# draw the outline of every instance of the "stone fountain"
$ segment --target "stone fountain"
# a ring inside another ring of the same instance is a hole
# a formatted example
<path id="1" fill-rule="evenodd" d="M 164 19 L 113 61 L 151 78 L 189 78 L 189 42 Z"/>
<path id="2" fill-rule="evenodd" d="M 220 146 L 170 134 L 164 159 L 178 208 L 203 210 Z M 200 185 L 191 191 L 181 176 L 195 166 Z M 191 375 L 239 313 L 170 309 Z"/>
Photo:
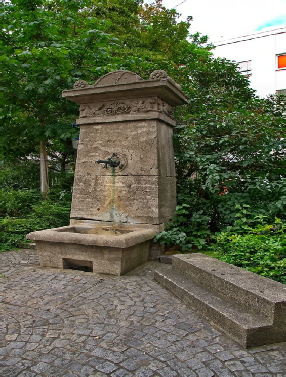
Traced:
<path id="1" fill-rule="evenodd" d="M 86 81 L 80 80 L 75 83 L 73 90 L 63 90 L 63 97 L 80 104 L 80 116 L 76 123 L 80 126 L 80 134 L 73 192 L 70 226 L 28 233 L 27 239 L 35 240 L 41 266 L 80 269 L 97 273 L 121 275 L 137 267 L 149 259 L 150 251 L 157 253 L 152 240 L 157 233 L 164 229 L 164 224 L 170 220 L 174 212 L 176 204 L 176 183 L 172 137 L 175 122 L 173 110 L 175 106 L 185 104 L 187 100 L 180 87 L 162 70 L 153 72 L 148 80 L 144 80 L 136 74 L 128 71 L 117 71 L 104 75 L 93 85 L 89 85 Z"/>

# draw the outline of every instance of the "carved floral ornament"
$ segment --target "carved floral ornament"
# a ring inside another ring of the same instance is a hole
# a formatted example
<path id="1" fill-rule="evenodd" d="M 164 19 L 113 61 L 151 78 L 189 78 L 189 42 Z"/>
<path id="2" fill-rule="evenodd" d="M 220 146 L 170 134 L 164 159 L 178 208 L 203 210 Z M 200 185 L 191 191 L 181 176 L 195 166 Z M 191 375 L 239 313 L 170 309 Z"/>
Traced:
<path id="1" fill-rule="evenodd" d="M 167 73 L 163 70 L 156 70 L 152 72 L 150 76 L 150 80 L 156 80 L 167 79 L 168 77 Z"/>
<path id="2" fill-rule="evenodd" d="M 152 97 L 147 99 L 125 100 L 116 102 L 112 101 L 98 102 L 94 104 L 80 104 L 80 118 L 89 117 L 95 117 L 112 116 L 123 114 L 137 114 L 150 112 L 155 111 L 164 114 L 170 118 L 174 120 L 174 112 L 172 107 L 165 102 L 160 99 L 156 97 Z"/>
<path id="3" fill-rule="evenodd" d="M 81 89 L 85 88 L 89 86 L 88 82 L 87 82 L 84 80 L 79 80 L 75 82 L 73 86 L 74 89 Z"/>

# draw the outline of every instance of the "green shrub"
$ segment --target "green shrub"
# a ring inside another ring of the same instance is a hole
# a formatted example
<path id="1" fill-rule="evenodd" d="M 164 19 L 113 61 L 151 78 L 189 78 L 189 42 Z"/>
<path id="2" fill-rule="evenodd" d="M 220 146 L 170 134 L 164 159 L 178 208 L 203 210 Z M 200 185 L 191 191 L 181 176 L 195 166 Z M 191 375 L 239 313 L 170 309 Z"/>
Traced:
<path id="1" fill-rule="evenodd" d="M 39 191 L 40 184 L 39 165 L 39 161 L 27 161 L 12 165 L 8 164 L 5 165 L 0 168 L 0 185 L 1 189 L 9 191 L 32 190 Z M 54 170 L 50 169 L 49 176 L 49 187 L 51 192 L 59 190 L 60 191 L 65 190 L 70 191 L 73 185 L 74 173 L 73 171 L 58 171 L 55 165 Z"/>
<path id="2" fill-rule="evenodd" d="M 70 224 L 69 223 L 70 207 L 70 201 L 64 202 L 53 203 L 53 202 L 49 200 L 45 200 L 33 206 L 33 210 L 31 214 L 28 218 L 34 222 L 39 222 L 41 229 L 58 227 Z"/>
<path id="3" fill-rule="evenodd" d="M 216 258 L 258 274 L 286 284 L 286 242 L 285 225 L 277 218 L 275 223 L 270 225 L 265 223 L 259 225 L 253 229 L 248 229 L 248 234 L 243 234 L 235 233 L 234 229 L 224 232 L 220 232 L 214 237 L 215 243 L 208 247 L 208 251 L 212 251 Z"/>
<path id="4" fill-rule="evenodd" d="M 179 245 L 183 251 L 190 251 L 193 245 L 201 249 L 206 244 L 207 240 L 211 233 L 209 229 L 206 225 L 209 219 L 208 213 L 202 210 L 194 213 L 190 216 L 190 206 L 187 204 L 183 204 L 176 207 L 176 211 L 174 216 L 172 220 L 166 227 L 166 231 L 161 232 L 155 237 L 154 241 L 158 241 L 160 244 L 175 245 Z"/>
<path id="5" fill-rule="evenodd" d="M 53 201 L 50 199 L 39 202 L 31 206 L 29 212 L 25 218 L 15 218 L 7 216 L 4 218 L 0 218 L 0 251 L 4 251 L 11 250 L 18 247 L 18 243 L 26 241 L 26 235 L 30 232 L 50 228 L 63 226 L 69 224 L 70 206 L 71 201 L 70 198 L 70 192 L 62 191 L 60 195 L 58 191 L 54 196 L 58 196 L 58 201 Z"/>
<path id="6" fill-rule="evenodd" d="M 25 189 L 34 190 L 38 190 L 40 186 L 39 167 L 39 162 L 35 161 L 28 161 L 17 164 L 9 165 L 2 166 L 0 170 L 0 187 L 4 190 L 21 190 Z"/>
<path id="7" fill-rule="evenodd" d="M 40 221 L 35 221 L 35 219 L 26 219 L 12 218 L 6 217 L 8 218 L 0 218 L 0 251 L 4 251 L 11 250 L 18 247 L 18 243 L 26 241 L 26 235 L 30 232 L 34 230 L 38 230 L 41 228 Z"/>
<path id="8" fill-rule="evenodd" d="M 22 217 L 28 215 L 31 210 L 32 210 L 32 206 L 36 204 L 41 198 L 39 191 L 33 190 L 0 190 L 0 217 Z"/>
<path id="9" fill-rule="evenodd" d="M 49 184 L 51 192 L 51 194 L 56 193 L 54 192 L 70 191 L 73 185 L 74 177 L 74 172 L 72 171 L 62 171 L 64 172 L 58 171 L 50 171 L 49 176 Z"/>

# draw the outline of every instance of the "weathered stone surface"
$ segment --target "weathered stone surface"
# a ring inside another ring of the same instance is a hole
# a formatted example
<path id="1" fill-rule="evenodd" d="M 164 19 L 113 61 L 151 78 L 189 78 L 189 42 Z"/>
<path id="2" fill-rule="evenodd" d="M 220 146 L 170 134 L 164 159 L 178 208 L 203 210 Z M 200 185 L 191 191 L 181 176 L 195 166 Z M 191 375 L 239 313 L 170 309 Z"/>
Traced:
<path id="1" fill-rule="evenodd" d="M 103 164 L 97 164 L 96 160 L 109 158 L 114 153 L 118 154 L 119 159 L 122 155 L 124 160 L 127 159 L 127 165 L 122 171 L 115 169 L 116 175 L 158 175 L 158 163 L 157 154 L 158 150 L 157 125 L 157 121 L 152 121 L 147 124 L 144 122 L 136 122 L 112 123 L 100 125 L 86 126 L 81 126 L 80 142 L 78 149 L 77 176 L 112 175 L 112 168 L 104 169 Z"/>
<path id="2" fill-rule="evenodd" d="M 65 229 L 56 229 L 31 233 L 27 237 L 36 241 L 41 265 L 62 268 L 75 265 L 102 273 L 119 275 L 128 271 L 150 258 L 160 255 L 160 247 L 154 245 L 150 250 L 150 239 L 155 237 L 154 230 L 163 229 L 165 223 L 170 220 L 175 210 L 176 202 L 176 183 L 172 137 L 173 131 L 171 126 L 175 125 L 173 110 L 174 106 L 186 103 L 186 97 L 174 81 L 170 79 L 164 71 L 154 71 L 149 80 L 144 80 L 134 73 L 127 71 L 116 71 L 100 78 L 93 86 L 82 80 L 76 81 L 73 90 L 63 91 L 63 97 L 80 104 L 80 117 L 77 123 L 81 125 L 78 148 L 71 211 L 71 221 L 93 221 L 94 234 L 79 231 L 84 226 L 71 226 Z M 106 235 L 98 234 L 100 226 L 103 232 L 106 221 L 119 226 L 126 223 L 133 227 L 132 232 L 115 237 L 112 233 Z M 136 229 L 137 224 L 142 225 L 141 229 Z M 144 229 L 147 224 L 150 230 Z"/>
<path id="3" fill-rule="evenodd" d="M 154 274 L 157 280 L 212 323 L 245 347 L 250 347 L 284 341 L 286 340 L 286 294 L 285 287 L 281 284 L 199 253 L 186 255 L 173 255 L 173 270 Z"/>
<path id="4" fill-rule="evenodd" d="M 139 266 L 148 260 L 149 254 L 149 242 L 146 241 L 124 249 L 119 247 L 110 247 L 91 245 L 84 245 L 76 243 L 66 243 L 56 242 L 56 243 L 41 241 L 37 241 L 37 250 L 39 254 L 39 262 L 42 267 L 68 268 L 65 264 L 65 259 L 69 260 L 69 262 L 74 262 L 75 269 L 80 269 L 80 266 L 91 266 L 91 270 L 88 271 L 100 274 L 115 275 L 119 276 Z"/>
<path id="5" fill-rule="evenodd" d="M 70 219 L 70 225 L 85 224 L 92 224 L 93 226 L 97 225 L 106 226 L 110 226 L 110 222 L 104 222 L 95 220 L 79 219 Z M 144 224 L 136 224 L 135 227 L 138 228 L 151 229 L 157 233 L 158 233 L 164 230 L 164 224 L 157 224 L 150 226 L 150 224 L 146 224 L 148 223 Z M 127 224 L 125 224 L 121 223 L 121 225 L 129 225 Z M 133 224 L 129 224 L 132 228 Z M 164 251 L 160 252 L 160 255 L 164 253 L 162 252 Z M 160 249 L 162 246 L 163 245 L 160 245 Z"/>
<path id="6" fill-rule="evenodd" d="M 72 204 L 71 218 L 101 221 L 123 222 L 155 225 L 162 224 L 170 220 L 175 209 L 176 203 L 176 194 L 175 171 L 172 140 L 173 106 L 186 103 L 186 98 L 174 81 L 170 79 L 164 71 L 154 71 L 149 80 L 143 80 L 137 75 L 128 71 L 117 71 L 101 77 L 93 86 L 81 81 L 75 84 L 75 89 L 63 92 L 64 97 L 80 104 L 80 116 L 79 123 L 81 127 Z M 97 162 L 108 160 L 114 153 L 120 162 L 119 166 L 114 168 Z"/>
<path id="7" fill-rule="evenodd" d="M 170 220 L 174 212 L 176 204 L 176 182 L 174 177 L 146 176 L 96 176 L 94 177 L 75 177 L 75 182 L 72 205 L 71 218 L 90 219 L 101 221 L 109 221 L 136 224 L 148 224 L 153 225 L 164 223 Z"/>
<path id="8" fill-rule="evenodd" d="M 175 170 L 172 139 L 173 131 L 169 124 L 174 125 L 173 114 L 173 106 L 185 103 L 186 99 L 178 86 L 162 71 L 156 71 L 150 76 L 150 80 L 143 80 L 136 74 L 126 71 L 117 71 L 103 77 L 93 86 L 78 81 L 75 90 L 63 91 L 63 96 L 80 104 L 80 118 L 78 122 L 81 126 L 74 185 L 71 216 L 72 219 L 85 219 L 99 221 L 126 222 L 134 224 L 148 224 L 152 227 L 169 221 L 173 214 L 176 204 L 176 193 Z M 119 166 L 114 168 L 102 163 L 115 155 L 120 162 Z"/>
<path id="9" fill-rule="evenodd" d="M 155 234 L 154 230 L 143 228 L 136 228 L 130 225 L 122 224 L 111 225 L 112 223 L 103 226 L 101 222 L 96 224 L 78 224 L 73 226 L 69 226 L 32 232 L 27 235 L 27 238 L 37 241 L 42 241 L 59 242 L 67 244 L 70 243 L 88 245 L 92 245 L 112 247 L 126 248 L 153 238 Z"/>
<path id="10" fill-rule="evenodd" d="M 36 242 L 37 249 L 39 256 L 40 265 L 44 267 L 67 268 L 68 265 L 87 266 L 91 272 L 105 274 L 121 275 L 137 267 L 148 260 L 149 254 L 149 240 L 155 236 L 155 232 L 150 229 L 138 229 L 128 226 L 102 226 L 101 224 L 93 225 L 80 224 L 78 225 L 45 230 L 31 233 L 27 235 L 27 238 L 32 239 Z"/>
<path id="11" fill-rule="evenodd" d="M 112 175 L 112 168 L 105 169 L 102 164 L 97 164 L 96 160 L 108 159 L 113 153 L 117 154 L 120 160 L 124 165 L 123 169 L 115 168 L 116 175 L 166 176 L 175 177 L 175 172 L 172 137 L 173 133 L 172 128 L 160 122 L 154 121 L 147 122 L 136 122 L 112 123 L 105 125 L 81 126 L 80 142 L 78 149 L 78 160 L 76 168 L 76 176 Z"/>

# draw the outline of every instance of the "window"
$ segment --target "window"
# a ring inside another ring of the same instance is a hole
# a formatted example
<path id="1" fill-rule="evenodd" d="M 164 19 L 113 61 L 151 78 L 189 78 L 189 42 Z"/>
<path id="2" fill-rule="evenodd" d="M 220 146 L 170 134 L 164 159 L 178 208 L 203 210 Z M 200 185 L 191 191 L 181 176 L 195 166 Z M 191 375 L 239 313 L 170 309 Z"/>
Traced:
<path id="1" fill-rule="evenodd" d="M 282 55 L 279 55 L 278 58 L 278 69 L 286 68 L 286 54 Z"/>
<path id="2" fill-rule="evenodd" d="M 251 73 L 251 68 L 252 70 L 251 62 L 252 64 L 251 60 L 247 60 L 249 61 L 244 61 L 238 62 L 238 66 L 240 71 L 243 75 L 249 76 Z"/>

